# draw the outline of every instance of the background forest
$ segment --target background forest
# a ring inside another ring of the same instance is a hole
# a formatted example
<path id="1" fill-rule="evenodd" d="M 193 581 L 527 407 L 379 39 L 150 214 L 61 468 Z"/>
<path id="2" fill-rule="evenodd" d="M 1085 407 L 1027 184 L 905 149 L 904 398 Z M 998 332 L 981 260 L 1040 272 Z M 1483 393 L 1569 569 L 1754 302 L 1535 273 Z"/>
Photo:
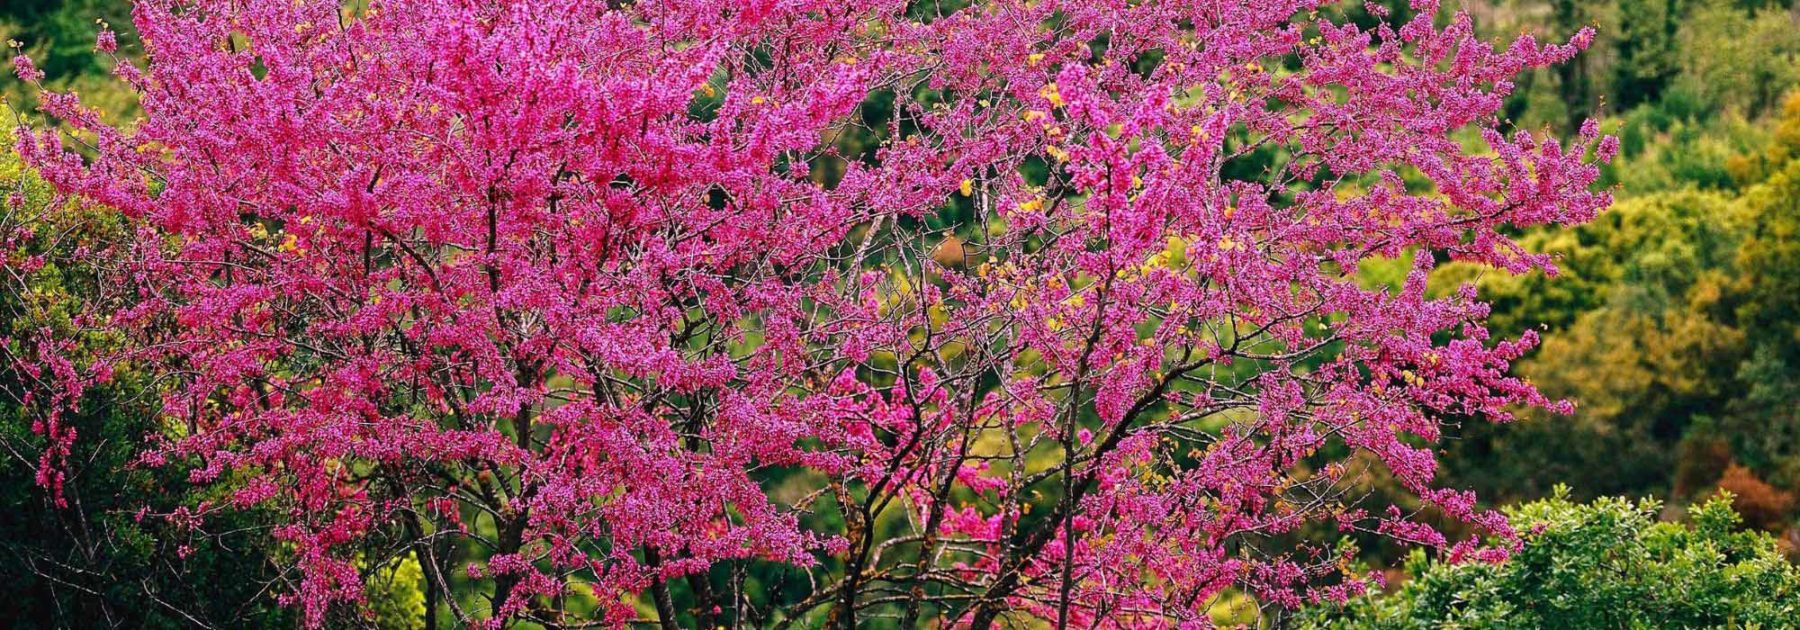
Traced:
<path id="1" fill-rule="evenodd" d="M 1363 560 L 1388 572 L 1404 597 L 1377 598 L 1313 615 L 1321 625 L 1429 626 L 1453 617 L 1470 626 L 1520 622 L 1506 589 L 1581 591 L 1586 607 L 1652 610 L 1657 586 L 1725 570 L 1762 575 L 1779 591 L 1798 599 L 1792 562 L 1800 556 L 1800 228 L 1800 7 L 1790 0 L 1487 0 L 1462 3 L 1494 39 L 1526 31 L 1557 41 L 1590 24 L 1599 30 L 1595 44 L 1573 62 L 1525 76 L 1506 108 L 1514 125 L 1571 132 L 1591 113 L 1622 142 L 1621 155 L 1604 173 L 1619 202 L 1587 226 L 1524 235 L 1534 249 L 1558 254 L 1560 277 L 1487 275 L 1456 263 L 1439 266 L 1435 288 L 1473 280 L 1494 306 L 1491 323 L 1497 336 L 1538 328 L 1546 341 L 1517 369 L 1553 397 L 1579 401 L 1573 416 L 1534 415 L 1511 425 L 1468 423 L 1446 437 L 1443 482 L 1509 508 L 1520 524 L 1539 524 L 1517 566 L 1542 552 L 1547 563 L 1604 573 L 1603 568 L 1555 558 L 1614 553 L 1623 540 L 1644 553 L 1637 581 L 1603 593 L 1597 582 L 1534 583 L 1492 567 L 1460 572 L 1390 547 Z M 154 428 L 142 384 L 126 376 L 82 408 L 65 509 L 52 509 L 21 446 L 35 441 L 14 400 L 0 397 L 0 441 L 9 451 L 0 461 L 0 580 L 20 595 L 0 611 L 0 627 L 49 620 L 60 625 L 97 613 L 133 627 L 291 623 L 292 612 L 261 591 L 275 570 L 253 513 L 214 537 L 186 537 L 132 516 L 141 505 L 165 512 L 219 498 L 169 495 L 179 475 L 129 466 L 133 443 Z M 129 7 L 117 0 L 8 0 L 0 10 L 0 39 L 14 40 L 36 59 L 56 89 L 72 89 L 126 119 L 133 107 L 92 50 L 97 16 L 130 38 Z M 64 326 L 92 271 L 56 263 L 80 241 L 107 238 L 119 229 L 103 216 L 64 216 L 0 245 L 3 256 L 39 256 L 45 264 L 19 281 L 30 290 L 0 292 L 0 339 L 28 328 Z M 381 618 L 414 620 L 424 603 L 417 563 L 367 558 L 393 586 L 370 593 Z M 1731 599 L 1733 586 L 1695 584 L 1738 623 L 1793 612 Z M 42 203 L 50 194 L 9 152 L 0 156 L 0 188 Z M 1703 626 L 1718 618 L 1691 611 L 1706 594 L 1625 624 L 1690 617 Z M 5 82 L 7 108 L 29 113 L 35 99 L 18 82 Z M 1409 268 L 1403 260 L 1389 269 L 1364 270 L 1366 282 L 1399 285 Z M 1669 558 L 1703 542 L 1718 556 L 1674 568 Z M 1251 621 L 1255 613 L 1221 604 L 1219 621 Z M 0 220 L 24 226 L 40 219 L 9 210 Z M 1591 624 L 1620 627 L 1619 618 L 1595 618 Z"/>

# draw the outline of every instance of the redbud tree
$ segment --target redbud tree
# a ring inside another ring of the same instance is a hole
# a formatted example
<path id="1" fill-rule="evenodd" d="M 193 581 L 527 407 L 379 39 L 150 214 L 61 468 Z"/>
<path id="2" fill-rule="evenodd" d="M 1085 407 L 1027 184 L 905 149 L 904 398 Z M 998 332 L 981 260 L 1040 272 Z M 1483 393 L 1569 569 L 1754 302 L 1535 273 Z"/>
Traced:
<path id="1" fill-rule="evenodd" d="M 1347 573 L 1350 538 L 1383 538 L 1492 561 L 1508 550 L 1446 537 L 1444 522 L 1508 541 L 1506 520 L 1465 492 L 1433 486 L 1434 446 L 1447 422 L 1507 421 L 1520 406 L 1565 409 L 1507 371 L 1536 338 L 1490 339 L 1472 287 L 1427 287 L 1428 271 L 1447 259 L 1483 263 L 1504 274 L 1554 269 L 1508 237 L 1527 226 L 1586 222 L 1610 200 L 1592 187 L 1614 144 L 1589 125 L 1570 143 L 1511 127 L 1499 113 L 1518 73 L 1570 59 L 1585 43 L 1481 42 L 1466 16 L 1417 0 L 1405 16 L 1312 0 L 996 0 L 972 4 L 878 0 L 405 0 L 346 10 L 336 1 L 140 0 L 133 15 L 146 61 L 135 65 L 106 31 L 97 44 L 142 103 L 141 120 L 111 124 L 72 95 L 44 93 L 41 109 L 61 126 L 24 125 L 17 150 L 66 196 L 119 211 L 136 227 L 110 286 L 129 304 L 100 315 L 131 341 L 111 362 L 156 375 L 166 430 L 144 446 L 146 466 L 186 461 L 221 500 L 169 515 L 203 531 L 210 512 L 254 508 L 271 512 L 291 578 L 274 587 L 315 626 L 359 614 L 371 561 L 410 556 L 423 568 L 429 623 L 855 626 L 859 624 L 1202 626 L 1221 597 L 1245 597 L 1272 610 L 1359 593 L 1376 578 Z M 1400 510 L 1363 491 L 1373 471 L 1390 476 L 1422 509 Z M 1374 283 L 1358 270 L 1380 260 L 1411 269 L 1400 282 Z M 42 77 L 22 56 L 15 71 L 29 83 Z"/>

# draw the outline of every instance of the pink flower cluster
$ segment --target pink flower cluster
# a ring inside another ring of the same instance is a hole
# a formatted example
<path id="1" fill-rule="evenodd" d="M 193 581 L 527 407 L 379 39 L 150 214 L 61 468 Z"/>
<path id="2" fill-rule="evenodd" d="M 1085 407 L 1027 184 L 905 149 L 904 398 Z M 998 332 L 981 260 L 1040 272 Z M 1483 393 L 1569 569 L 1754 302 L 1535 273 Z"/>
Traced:
<path id="1" fill-rule="evenodd" d="M 1586 43 L 1489 45 L 1430 0 L 1414 1 L 1416 17 L 1358 28 L 1321 0 L 992 0 L 948 13 L 900 0 L 405 0 L 345 14 L 337 1 L 143 0 L 134 11 L 149 65 L 117 70 L 142 99 L 142 122 L 111 127 L 72 97 L 47 94 L 42 108 L 77 132 L 23 128 L 18 150 L 60 189 L 125 213 L 139 228 L 124 282 L 136 303 L 107 316 L 132 340 L 122 358 L 166 376 L 164 411 L 181 430 L 150 446 L 152 459 L 199 458 L 195 482 L 233 488 L 236 503 L 276 513 L 301 577 L 284 591 L 314 625 L 360 600 L 358 551 L 380 544 L 419 555 L 429 589 L 481 588 L 489 607 L 441 598 L 463 622 L 562 621 L 564 592 L 590 591 L 604 623 L 640 622 L 639 602 L 663 621 L 854 624 L 872 614 L 986 628 L 1004 615 L 1138 627 L 1207 625 L 1209 605 L 1230 588 L 1277 606 L 1350 594 L 1371 585 L 1319 531 L 1352 530 L 1497 558 L 1358 494 L 1363 474 L 1378 466 L 1440 514 L 1504 537 L 1508 525 L 1465 493 L 1433 487 L 1433 450 L 1445 417 L 1506 421 L 1519 405 L 1561 408 L 1508 370 L 1536 339 L 1490 340 L 1473 289 L 1426 287 L 1433 264 L 1463 259 L 1517 274 L 1550 265 L 1506 236 L 1522 226 L 1583 223 L 1610 201 L 1591 187 L 1614 144 L 1590 127 L 1571 143 L 1503 126 L 1498 111 L 1519 72 L 1567 60 Z M 1414 265 L 1402 287 L 1366 287 L 1358 266 L 1396 257 Z M 798 586 L 734 592 L 746 571 Z"/>

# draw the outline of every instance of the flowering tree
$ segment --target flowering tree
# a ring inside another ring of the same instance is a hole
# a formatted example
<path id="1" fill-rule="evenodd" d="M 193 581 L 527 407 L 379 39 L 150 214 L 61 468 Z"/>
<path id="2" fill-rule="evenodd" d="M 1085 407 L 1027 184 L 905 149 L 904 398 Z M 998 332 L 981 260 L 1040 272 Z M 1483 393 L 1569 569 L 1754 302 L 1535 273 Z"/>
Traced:
<path id="1" fill-rule="evenodd" d="M 357 608 L 367 559 L 413 555 L 424 569 L 429 621 L 734 623 L 854 626 L 875 616 L 978 627 L 1030 617 L 1084 625 L 1206 625 L 1208 608 L 1229 590 L 1274 607 L 1365 589 L 1325 527 L 1497 559 L 1505 550 L 1449 541 L 1425 519 L 1457 519 L 1506 540 L 1507 522 L 1463 492 L 1433 487 L 1433 443 L 1445 419 L 1506 421 L 1513 405 L 1559 407 L 1506 370 L 1536 339 L 1489 340 L 1473 289 L 1427 291 L 1432 265 L 1455 258 L 1518 274 L 1550 264 L 1506 237 L 1518 226 L 1588 221 L 1609 197 L 1589 190 L 1613 145 L 1588 126 L 1574 146 L 1522 131 L 1503 136 L 1498 112 L 1517 72 L 1566 60 L 1585 44 L 1490 46 L 1425 0 L 1404 20 L 1372 4 L 1360 23 L 1318 0 L 997 0 L 960 8 L 896 0 L 404 1 L 347 12 L 335 1 L 142 0 L 134 13 L 149 61 L 115 70 L 141 97 L 142 120 L 111 127 L 70 94 L 41 97 L 67 131 L 21 128 L 20 152 L 63 192 L 122 211 L 138 228 L 115 286 L 132 304 L 104 315 L 132 340 L 116 360 L 159 374 L 167 432 L 146 448 L 146 462 L 199 461 L 193 481 L 229 490 L 229 500 L 170 515 L 204 529 L 208 512 L 256 505 L 285 515 L 274 529 L 298 572 L 281 591 L 315 626 Z M 1431 508 L 1421 515 L 1365 501 L 1358 480 L 1378 467 Z M 1400 259 L 1413 269 L 1396 287 L 1362 280 L 1360 264 Z M 20 57 L 16 72 L 33 83 L 42 76 Z"/>

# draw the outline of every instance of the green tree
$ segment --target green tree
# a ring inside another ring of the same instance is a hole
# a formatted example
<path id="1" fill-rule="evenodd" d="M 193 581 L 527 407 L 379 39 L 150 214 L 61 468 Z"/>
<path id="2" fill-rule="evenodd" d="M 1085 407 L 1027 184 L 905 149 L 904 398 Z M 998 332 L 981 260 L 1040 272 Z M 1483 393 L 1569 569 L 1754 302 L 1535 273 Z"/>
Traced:
<path id="1" fill-rule="evenodd" d="M 1749 8 L 1731 0 L 1709 0 L 1697 3 L 1681 23 L 1673 51 L 1669 88 L 1692 96 L 1699 104 L 1711 109 L 1737 111 L 1754 118 L 1768 112 L 1778 105 L 1783 92 L 1800 81 L 1800 16 L 1787 7 L 1774 5 Z"/>
<path id="2" fill-rule="evenodd" d="M 1495 305 L 1493 320 L 1507 333 L 1540 326 L 1545 332 L 1544 345 L 1518 368 L 1549 394 L 1580 403 L 1572 418 L 1537 414 L 1509 427 L 1467 427 L 1445 464 L 1451 478 L 1499 501 L 1542 497 L 1556 483 L 1569 483 L 1583 499 L 1605 494 L 1656 494 L 1680 503 L 1717 487 L 1731 465 L 1743 466 L 1742 483 L 1771 484 L 1770 493 L 1740 492 L 1740 509 L 1756 513 L 1779 512 L 1786 518 L 1757 518 L 1757 525 L 1778 531 L 1792 526 L 1793 501 L 1763 502 L 1756 497 L 1792 495 L 1800 486 L 1800 369 L 1800 252 L 1794 242 L 1800 220 L 1800 133 L 1800 96 L 1790 97 L 1783 119 L 1763 124 L 1766 145 L 1744 155 L 1742 172 L 1757 177 L 1737 190 L 1696 190 L 1693 176 L 1673 176 L 1688 187 L 1627 197 L 1595 222 L 1568 233 L 1530 235 L 1526 246 L 1559 254 L 1562 278 L 1481 276 L 1465 265 L 1447 264 L 1438 270 L 1441 287 L 1473 280 Z"/>
<path id="3" fill-rule="evenodd" d="M 1624 200 L 1591 224 L 1564 236 L 1539 235 L 1530 245 L 1561 253 L 1563 278 L 1482 276 L 1478 286 L 1496 300 L 1495 322 L 1521 329 L 1536 325 L 1546 329 L 1544 346 L 1519 369 L 1550 395 L 1579 401 L 1574 417 L 1536 415 L 1507 427 L 1468 427 L 1446 464 L 1452 477 L 1499 499 L 1543 497 L 1555 483 L 1570 483 L 1586 497 L 1612 493 L 1667 492 L 1678 445 L 1696 410 L 1721 409 L 1726 402 L 1743 334 L 1728 324 L 1729 309 L 1721 303 L 1744 224 L 1732 197 L 1717 193 L 1685 191 Z M 1468 269 L 1452 265 L 1440 270 L 1448 287 L 1469 276 Z"/>

